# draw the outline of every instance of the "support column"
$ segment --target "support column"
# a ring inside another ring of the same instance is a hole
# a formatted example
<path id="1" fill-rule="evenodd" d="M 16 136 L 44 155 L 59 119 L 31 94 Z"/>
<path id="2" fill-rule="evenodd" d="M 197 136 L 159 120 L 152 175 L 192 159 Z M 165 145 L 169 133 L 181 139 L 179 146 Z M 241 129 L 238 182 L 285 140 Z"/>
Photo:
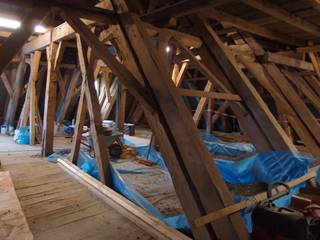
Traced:
<path id="1" fill-rule="evenodd" d="M 47 60 L 48 64 L 47 69 L 47 77 L 46 88 L 45 101 L 43 125 L 42 140 L 42 156 L 47 156 L 53 153 L 54 135 L 54 127 L 56 107 L 57 97 L 57 84 L 59 67 L 61 63 L 62 59 L 62 52 L 63 47 L 61 42 L 58 46 L 58 44 L 52 42 L 49 47 L 46 48 L 47 54 Z"/>

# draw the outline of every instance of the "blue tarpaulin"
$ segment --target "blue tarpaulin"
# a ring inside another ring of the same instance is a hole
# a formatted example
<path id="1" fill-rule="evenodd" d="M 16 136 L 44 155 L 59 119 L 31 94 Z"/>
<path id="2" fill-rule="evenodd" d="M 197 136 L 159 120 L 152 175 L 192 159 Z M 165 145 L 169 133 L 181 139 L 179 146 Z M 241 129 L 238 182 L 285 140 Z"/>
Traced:
<path id="1" fill-rule="evenodd" d="M 201 135 L 202 139 L 208 148 L 209 152 L 215 153 L 215 154 L 228 156 L 232 157 L 236 157 L 249 153 L 253 153 L 257 150 L 255 148 L 252 144 L 244 143 L 238 143 L 222 141 L 222 140 L 212 134 L 204 132 L 202 132 Z"/>
<path id="2" fill-rule="evenodd" d="M 259 153 L 243 160 L 238 161 L 216 160 L 214 161 L 225 181 L 231 185 L 238 184 L 244 184 L 261 182 L 268 183 L 275 181 L 287 182 L 307 174 L 309 164 L 313 161 L 313 158 L 302 154 L 286 152 L 274 152 Z M 132 173 L 143 174 L 148 172 L 148 167 L 141 166 L 139 169 L 125 169 L 117 170 L 111 162 L 111 172 L 115 190 L 117 191 L 153 215 L 162 220 L 169 225 L 185 232 L 191 232 L 185 214 L 167 217 L 160 213 L 147 199 L 137 192 L 129 182 L 122 178 L 121 173 L 128 172 Z M 96 178 L 99 178 L 98 173 L 97 161 L 84 152 L 80 152 L 78 160 L 78 166 L 86 172 Z M 148 160 L 158 164 L 162 171 L 169 175 L 169 173 L 161 154 L 151 147 Z M 283 197 L 275 202 L 279 207 L 284 207 L 289 205 L 292 194 L 297 194 L 301 185 L 292 189 L 290 196 Z M 139 154 L 145 157 L 148 151 L 149 146 L 136 147 L 128 141 L 124 140 L 125 144 L 130 145 L 137 150 Z M 241 213 L 250 232 L 252 227 L 251 220 L 251 213 L 245 210 Z M 234 202 L 242 201 L 244 197 L 234 196 Z"/>

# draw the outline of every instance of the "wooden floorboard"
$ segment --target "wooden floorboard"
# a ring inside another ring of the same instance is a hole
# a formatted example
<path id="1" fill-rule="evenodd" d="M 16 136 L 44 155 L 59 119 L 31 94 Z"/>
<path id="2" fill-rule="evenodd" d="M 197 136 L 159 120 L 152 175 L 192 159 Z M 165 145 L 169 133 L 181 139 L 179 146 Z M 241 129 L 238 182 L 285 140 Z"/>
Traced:
<path id="1" fill-rule="evenodd" d="M 109 206 L 99 198 L 91 193 L 86 187 L 70 176 L 57 165 L 48 162 L 40 158 L 38 146 L 34 148 L 27 146 L 16 145 L 11 138 L 0 136 L 0 159 L 3 170 L 10 171 L 17 195 L 31 231 L 34 235 L 34 239 L 45 240 L 73 240 L 88 239 L 92 240 L 113 239 L 153 239 L 149 234 Z"/>

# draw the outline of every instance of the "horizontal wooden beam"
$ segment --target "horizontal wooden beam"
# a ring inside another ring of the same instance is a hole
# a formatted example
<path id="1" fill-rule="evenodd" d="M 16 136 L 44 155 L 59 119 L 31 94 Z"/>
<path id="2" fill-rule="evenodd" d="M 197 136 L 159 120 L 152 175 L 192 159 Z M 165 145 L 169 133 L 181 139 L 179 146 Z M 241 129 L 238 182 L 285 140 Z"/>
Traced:
<path id="1" fill-rule="evenodd" d="M 297 46 L 301 45 L 302 44 L 295 41 L 294 42 L 293 37 L 291 37 L 286 35 L 266 28 L 245 20 L 241 18 L 231 15 L 222 11 L 219 11 L 213 8 L 207 8 L 207 9 L 201 12 L 201 15 L 205 17 L 210 19 L 214 19 L 220 22 L 226 22 L 232 26 L 244 31 L 246 31 L 257 35 L 266 38 L 277 41 L 287 44 Z"/>
<path id="2" fill-rule="evenodd" d="M 315 52 L 319 52 L 320 50 L 320 45 L 316 45 L 314 46 L 300 47 L 296 49 L 296 52 L 301 53 Z"/>
<path id="3" fill-rule="evenodd" d="M 24 45 L 22 50 L 24 54 L 28 54 L 37 50 L 43 49 L 49 45 L 52 38 L 52 42 L 58 42 L 63 40 L 75 38 L 75 32 L 71 26 L 65 22 L 49 31 L 35 38 L 29 42 Z M 161 29 L 145 22 L 144 25 L 147 29 L 148 33 L 153 36 L 159 33 L 160 31 L 164 31 L 171 36 L 173 36 L 178 39 L 182 42 L 187 46 L 192 46 L 197 48 L 201 46 L 202 43 L 200 39 L 194 36 L 181 32 L 168 29 Z M 83 20 L 84 23 L 89 26 L 95 22 L 88 20 Z"/>
<path id="4" fill-rule="evenodd" d="M 278 64 L 296 68 L 309 71 L 314 71 L 314 67 L 313 67 L 312 63 L 297 59 L 290 57 L 285 56 L 280 54 L 269 52 L 264 55 L 263 60 L 267 62 L 272 62 Z"/>
<path id="5" fill-rule="evenodd" d="M 109 23 L 114 22 L 116 15 L 114 11 L 97 7 L 80 4 L 76 1 L 71 1 L 49 0 L 43 1 L 39 0 L 0 0 L 0 3 L 4 3 L 6 4 L 13 5 L 27 9 L 32 9 L 36 6 L 41 6 L 56 9 L 58 12 L 60 8 L 66 11 L 72 11 L 72 13 L 82 18 L 100 22 Z"/>
<path id="6" fill-rule="evenodd" d="M 227 207 L 211 213 L 194 220 L 193 224 L 197 227 L 199 227 L 209 223 L 217 220 L 223 217 L 228 216 L 237 212 L 238 212 L 243 209 L 251 206 L 267 199 L 268 199 L 267 192 L 263 192 L 256 195 L 246 200 Z M 309 180 L 310 179 L 314 178 L 317 174 L 316 175 L 316 170 L 312 169 L 310 172 L 303 176 L 299 178 L 293 180 L 287 183 L 287 186 L 291 188 Z M 274 194 L 285 191 L 287 189 L 283 186 L 278 186 L 272 190 L 273 194 Z"/>
<path id="7" fill-rule="evenodd" d="M 318 26 L 296 15 L 291 13 L 275 4 L 271 3 L 270 1 L 262 0 L 240 0 L 244 3 L 258 10 L 286 23 L 292 26 L 300 29 L 306 32 L 309 32 L 315 34 L 316 36 L 320 36 L 320 26 Z"/>
<path id="8" fill-rule="evenodd" d="M 183 96 L 203 97 L 207 97 L 208 98 L 225 100 L 230 101 L 241 101 L 241 99 L 239 95 L 226 93 L 214 92 L 199 91 L 199 90 L 186 89 L 178 88 L 178 93 Z"/>

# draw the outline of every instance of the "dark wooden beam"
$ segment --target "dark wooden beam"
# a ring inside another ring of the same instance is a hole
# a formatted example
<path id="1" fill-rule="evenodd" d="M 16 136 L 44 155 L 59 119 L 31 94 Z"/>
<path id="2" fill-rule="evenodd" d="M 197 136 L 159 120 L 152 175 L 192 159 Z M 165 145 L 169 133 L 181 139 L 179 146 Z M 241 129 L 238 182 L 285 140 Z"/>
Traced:
<path id="1" fill-rule="evenodd" d="M 79 58 L 80 68 L 85 86 L 83 90 L 85 90 L 85 94 L 90 120 L 90 132 L 93 142 L 94 150 L 98 165 L 99 175 L 100 181 L 105 184 L 109 186 L 111 185 L 110 167 L 109 162 L 108 155 L 107 140 L 103 129 L 101 116 L 100 113 L 100 108 L 94 82 L 94 72 L 92 66 L 92 52 L 90 57 L 88 54 L 88 48 L 84 42 L 78 34 L 77 36 L 78 56 Z M 82 108 L 79 114 L 84 115 L 85 110 Z M 79 119 L 80 122 L 83 119 Z M 83 118 L 83 116 L 80 117 Z"/>
<path id="2" fill-rule="evenodd" d="M 0 0 L 0 3 L 3 3 L 11 5 L 15 5 L 19 7 L 23 7 L 26 9 L 32 9 L 37 6 L 41 6 L 55 10 L 59 12 L 62 8 L 66 11 L 71 11 L 79 17 L 96 21 L 104 23 L 110 23 L 114 22 L 115 17 L 115 13 L 111 10 L 101 8 L 82 4 L 76 1 L 71 1 L 49 0 L 44 1 L 40 0 Z"/>
<path id="3" fill-rule="evenodd" d="M 292 26 L 313 34 L 317 36 L 320 36 L 320 26 L 314 24 L 296 15 L 291 13 L 275 4 L 271 3 L 271 1 L 263 0 L 240 0 L 244 3 L 258 10 L 271 16 Z"/>
<path id="4" fill-rule="evenodd" d="M 14 57 L 22 47 L 23 45 L 32 34 L 34 32 L 34 28 L 36 24 L 38 24 L 47 13 L 49 11 L 45 8 L 40 8 L 38 7 L 31 10 L 23 20 L 21 24 L 20 28 L 13 32 L 7 40 L 1 45 L 0 50 L 0 57 L 1 55 L 0 64 L 0 73 L 2 73 L 4 69 Z"/>
<path id="5" fill-rule="evenodd" d="M 250 137 L 259 141 L 265 139 L 265 143 L 260 142 L 259 148 L 265 147 L 265 151 L 270 150 L 290 150 L 295 151 L 296 149 L 274 117 L 261 97 L 246 75 L 242 72 L 233 56 L 224 45 L 218 36 L 208 24 L 200 17 L 201 12 L 199 16 L 194 15 L 190 17 L 190 19 L 194 25 L 194 30 L 200 35 L 208 50 L 212 58 L 217 59 L 218 62 L 225 75 L 229 78 L 230 83 L 242 99 L 244 103 L 256 120 L 256 124 L 260 127 L 254 131 L 249 131 L 253 126 L 247 126 L 248 132 L 250 132 Z M 258 132 L 262 133 L 259 138 L 256 138 Z"/>
<path id="6" fill-rule="evenodd" d="M 209 7 L 200 13 L 204 16 L 210 19 L 214 19 L 220 22 L 225 22 L 236 28 L 240 30 L 249 32 L 262 37 L 273 40 L 283 43 L 295 46 L 299 46 L 303 43 L 296 42 L 292 36 L 288 36 L 282 33 L 274 31 L 264 27 L 245 20 L 241 18 L 234 16 L 222 11 L 217 10 L 211 7 Z"/>

